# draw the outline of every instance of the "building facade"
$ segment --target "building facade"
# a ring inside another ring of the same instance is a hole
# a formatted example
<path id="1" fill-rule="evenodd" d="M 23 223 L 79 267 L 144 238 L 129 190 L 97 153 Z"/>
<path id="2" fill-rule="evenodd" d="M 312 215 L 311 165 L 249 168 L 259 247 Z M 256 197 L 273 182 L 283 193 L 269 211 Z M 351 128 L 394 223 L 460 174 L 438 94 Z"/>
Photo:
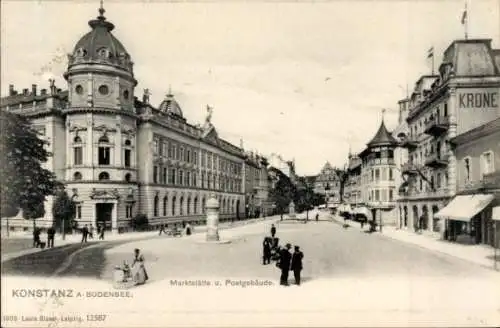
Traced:
<path id="1" fill-rule="evenodd" d="M 327 207 L 331 208 L 335 208 L 339 205 L 340 201 L 340 191 L 341 183 L 340 178 L 336 169 L 332 167 L 330 163 L 326 162 L 320 172 L 315 178 L 314 187 L 313 191 L 318 194 L 323 195 L 327 204 Z"/>
<path id="2" fill-rule="evenodd" d="M 491 40 L 479 40 L 455 40 L 445 51 L 438 75 L 422 76 L 417 82 L 410 98 L 410 108 L 407 120 L 409 129 L 409 133 L 403 143 L 409 152 L 409 160 L 401 169 L 407 180 L 399 199 L 403 214 L 403 220 L 408 222 L 409 229 L 439 234 L 444 232 L 443 221 L 433 216 L 452 199 L 457 189 L 457 157 L 449 141 L 457 136 L 480 126 L 496 118 L 500 110 L 499 85 L 500 79 L 496 51 L 491 48 Z"/>
<path id="3" fill-rule="evenodd" d="M 244 167 L 245 185 L 244 189 L 246 206 L 245 213 L 246 217 L 263 217 L 272 214 L 272 205 L 269 201 L 269 190 L 268 163 L 266 158 L 253 152 L 247 152 L 245 155 Z"/>
<path id="4" fill-rule="evenodd" d="M 19 94 L 10 86 L 8 96 L 2 98 L 1 109 L 27 116 L 32 120 L 33 125 L 49 143 L 48 150 L 54 154 L 44 166 L 57 174 L 57 178 L 65 183 L 68 193 L 77 203 L 76 219 L 79 225 L 90 224 L 103 224 L 108 230 L 117 231 L 126 227 L 130 219 L 137 214 L 146 214 L 151 225 L 180 221 L 199 221 L 204 219 L 205 203 L 212 194 L 219 198 L 221 219 L 243 218 L 245 214 L 245 155 L 242 149 L 220 138 L 211 121 L 211 108 L 207 107 L 208 114 L 203 125 L 191 125 L 186 119 L 180 106 L 171 93 L 156 107 L 149 103 L 149 93 L 146 89 L 140 101 L 135 95 L 137 82 L 134 75 L 132 58 L 120 41 L 111 33 L 115 26 L 104 17 L 104 9 L 100 8 L 98 17 L 88 22 L 91 30 L 76 43 L 73 53 L 68 55 L 68 66 L 64 76 L 67 82 L 67 90 L 58 89 L 51 80 L 50 89 L 37 92 L 36 86 Z M 39 226 L 52 226 L 52 198 L 45 204 L 46 216 L 36 221 Z M 19 216 L 10 220 L 10 226 L 27 228 L 31 225 Z M 266 188 L 263 183 L 259 188 Z"/>

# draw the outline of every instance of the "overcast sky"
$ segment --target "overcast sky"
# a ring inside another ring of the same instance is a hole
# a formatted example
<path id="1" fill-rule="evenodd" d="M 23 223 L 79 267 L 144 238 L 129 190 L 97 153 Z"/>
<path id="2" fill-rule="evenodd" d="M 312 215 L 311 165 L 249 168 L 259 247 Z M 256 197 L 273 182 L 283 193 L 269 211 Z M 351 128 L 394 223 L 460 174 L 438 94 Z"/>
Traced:
<path id="1" fill-rule="evenodd" d="M 139 82 L 135 95 L 141 98 L 143 88 L 150 88 L 152 104 L 159 105 L 171 85 L 188 121 L 195 124 L 204 121 L 206 103 L 214 107 L 213 122 L 221 137 L 237 145 L 242 137 L 246 149 L 254 149 L 264 154 L 279 153 L 286 159 L 295 159 L 298 174 L 316 174 L 327 160 L 337 166 L 344 166 L 350 143 L 353 151 L 360 151 L 377 130 L 381 120 L 381 108 L 389 108 L 384 117 L 389 128 L 394 128 L 397 121 L 397 101 L 405 96 L 407 83 L 411 88 L 418 77 L 431 71 L 430 61 L 426 59 L 428 49 L 434 45 L 438 68 L 444 50 L 453 40 L 463 38 L 464 32 L 460 20 L 464 7 L 464 1 L 362 1 L 292 2 L 222 1 L 181 3 L 160 1 L 155 2 L 107 1 L 105 16 L 117 26 L 113 33 L 125 46 L 135 63 L 135 75 Z M 56 56 L 70 52 L 79 38 L 89 31 L 87 21 L 96 17 L 99 1 L 1 1 L 1 93 L 5 96 L 9 84 L 14 84 L 18 90 L 31 87 L 32 82 L 47 88 L 47 77 L 36 74 Z M 469 38 L 491 38 L 495 47 L 500 48 L 500 0 L 480 0 L 469 3 Z M 63 63 L 51 65 L 58 87 L 67 88 L 62 75 L 66 67 Z"/>

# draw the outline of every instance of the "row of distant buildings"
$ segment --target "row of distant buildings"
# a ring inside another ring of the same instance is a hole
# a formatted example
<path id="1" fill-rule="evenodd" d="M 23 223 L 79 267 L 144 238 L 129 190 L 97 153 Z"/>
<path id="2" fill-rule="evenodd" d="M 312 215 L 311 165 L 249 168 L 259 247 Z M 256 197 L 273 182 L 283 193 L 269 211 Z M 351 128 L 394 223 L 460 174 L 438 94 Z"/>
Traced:
<path id="1" fill-rule="evenodd" d="M 347 165 L 348 176 L 343 193 L 344 204 L 339 205 L 338 211 L 375 221 L 380 225 L 394 225 L 400 228 L 454 240 L 465 236 L 475 243 L 493 244 L 495 236 L 494 219 L 500 219 L 496 206 L 500 205 L 500 50 L 491 48 L 491 40 L 481 39 L 454 41 L 445 51 L 437 74 L 420 76 L 409 96 L 399 101 L 399 115 L 398 126 L 392 131 L 388 131 L 383 121 L 375 135 L 358 154 L 349 154 Z M 496 236 L 500 236 L 499 224 L 496 224 Z"/>
<path id="2" fill-rule="evenodd" d="M 1 99 L 0 109 L 29 117 L 40 136 L 48 142 L 47 148 L 53 155 L 43 166 L 55 173 L 58 179 L 64 182 L 69 195 L 77 203 L 76 220 L 80 226 L 87 224 L 102 224 L 109 230 L 118 231 L 127 227 L 131 218 L 138 214 L 148 215 L 150 224 L 157 225 L 181 221 L 196 222 L 204 219 L 206 201 L 213 196 L 219 199 L 221 219 L 238 219 L 272 214 L 273 205 L 269 198 L 269 189 L 274 179 L 268 173 L 271 166 L 289 176 L 294 176 L 294 164 L 273 153 L 269 158 L 244 150 L 242 141 L 238 147 L 221 138 L 211 121 L 212 109 L 207 105 L 207 115 L 204 124 L 194 125 L 188 122 L 180 105 L 170 90 L 162 102 L 156 106 L 150 103 L 148 90 L 144 90 L 141 100 L 135 96 L 137 81 L 134 75 L 134 63 L 122 43 L 111 33 L 115 26 L 104 17 L 104 9 L 100 7 L 98 18 L 89 21 L 90 31 L 78 40 L 72 53 L 68 55 L 68 65 L 64 77 L 67 82 L 67 90 L 62 90 L 51 80 L 49 89 L 38 90 L 36 85 L 18 92 L 10 84 L 8 95 Z M 53 197 L 45 203 L 46 215 L 36 221 L 38 226 L 50 226 L 53 222 L 51 212 Z M 8 220 L 11 229 L 27 229 L 32 225 L 19 215 Z"/>

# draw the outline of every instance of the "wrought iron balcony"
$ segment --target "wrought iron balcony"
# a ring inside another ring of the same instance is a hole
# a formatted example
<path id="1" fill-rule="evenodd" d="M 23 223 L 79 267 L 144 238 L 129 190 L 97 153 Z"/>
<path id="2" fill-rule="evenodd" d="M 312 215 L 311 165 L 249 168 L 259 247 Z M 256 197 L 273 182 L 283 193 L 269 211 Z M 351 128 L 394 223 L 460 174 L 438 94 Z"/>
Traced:
<path id="1" fill-rule="evenodd" d="M 449 127 L 449 117 L 447 116 L 438 116 L 431 120 L 426 123 L 425 126 L 424 132 L 429 135 L 438 136 L 447 131 Z"/>
<path id="2" fill-rule="evenodd" d="M 437 153 L 433 153 L 428 156 L 427 157 L 425 161 L 425 165 L 432 168 L 439 168 L 447 166 L 449 161 L 448 160 L 448 156 L 446 155 L 441 155 Z"/>
<path id="3" fill-rule="evenodd" d="M 410 150 L 412 149 L 416 149 L 418 146 L 418 141 L 416 137 L 412 136 L 408 136 L 401 142 L 400 146 L 406 148 Z"/>
<path id="4" fill-rule="evenodd" d="M 418 167 L 414 164 L 410 162 L 403 164 L 401 168 L 401 172 L 404 174 L 410 175 L 414 175 L 418 174 Z"/>

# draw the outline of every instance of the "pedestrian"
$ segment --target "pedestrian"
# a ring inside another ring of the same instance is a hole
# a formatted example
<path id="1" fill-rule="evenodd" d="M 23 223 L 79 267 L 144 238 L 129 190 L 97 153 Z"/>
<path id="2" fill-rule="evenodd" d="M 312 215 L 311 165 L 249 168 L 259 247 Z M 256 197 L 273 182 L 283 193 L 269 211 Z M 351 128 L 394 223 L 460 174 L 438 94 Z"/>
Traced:
<path id="1" fill-rule="evenodd" d="M 92 239 L 93 239 L 94 227 L 91 223 L 90 225 L 89 232 L 89 238 Z"/>
<path id="2" fill-rule="evenodd" d="M 185 232 L 187 236 L 191 235 L 192 231 L 191 224 L 190 226 L 189 221 L 186 225 L 185 230 Z"/>
<path id="3" fill-rule="evenodd" d="M 53 226 L 49 228 L 47 232 L 47 247 L 49 248 L 53 248 L 54 246 L 54 244 L 55 230 Z"/>
<path id="4" fill-rule="evenodd" d="M 41 231 L 40 229 L 35 227 L 33 231 L 33 247 L 38 248 L 40 245 L 40 237 Z"/>
<path id="5" fill-rule="evenodd" d="M 105 228 L 103 224 L 101 224 L 100 227 L 99 240 L 104 240 L 104 238 Z"/>
<path id="6" fill-rule="evenodd" d="M 276 228 L 274 224 L 272 224 L 272 226 L 270 230 L 271 234 L 272 237 L 274 238 L 276 234 Z"/>
<path id="7" fill-rule="evenodd" d="M 280 253 L 279 266 L 281 270 L 280 285 L 286 286 L 290 285 L 288 283 L 288 277 L 290 269 L 291 259 L 291 254 L 290 252 L 291 244 L 287 243 L 285 247 L 285 248 L 282 249 Z"/>
<path id="8" fill-rule="evenodd" d="M 316 213 L 315 217 L 316 223 L 319 219 L 319 213 Z"/>
<path id="9" fill-rule="evenodd" d="M 165 232 L 165 227 L 163 223 L 162 225 L 160 225 L 159 231 L 159 235 L 161 235 L 163 231 L 164 234 Z"/>
<path id="10" fill-rule="evenodd" d="M 81 241 L 82 243 L 87 242 L 87 238 L 89 233 L 89 229 L 88 229 L 87 225 L 85 225 L 82 230 L 82 241 Z"/>
<path id="11" fill-rule="evenodd" d="M 296 285 L 300 285 L 301 277 L 301 271 L 303 268 L 302 260 L 304 256 L 302 251 L 301 253 L 300 248 L 297 244 L 294 248 L 294 252 L 292 256 L 291 264 L 291 268 L 294 273 L 294 276 Z"/>
<path id="12" fill-rule="evenodd" d="M 263 243 L 263 265 L 270 264 L 271 260 L 271 241 L 269 237 L 265 237 Z"/>

